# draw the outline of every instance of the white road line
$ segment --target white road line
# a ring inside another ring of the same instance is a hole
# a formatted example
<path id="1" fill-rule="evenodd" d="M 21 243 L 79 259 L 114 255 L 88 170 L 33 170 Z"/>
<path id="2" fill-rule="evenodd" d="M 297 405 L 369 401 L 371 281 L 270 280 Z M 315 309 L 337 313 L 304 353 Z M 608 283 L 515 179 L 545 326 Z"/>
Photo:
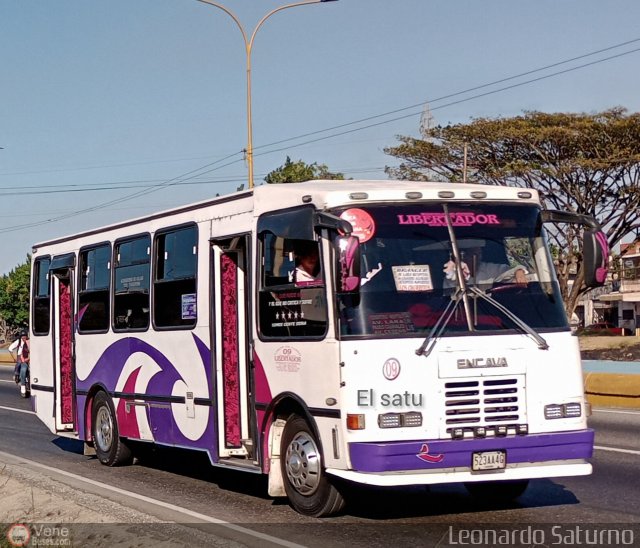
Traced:
<path id="1" fill-rule="evenodd" d="M 640 415 L 640 411 L 629 410 L 615 409 L 592 408 L 592 412 L 604 413 L 619 414 Z"/>
<path id="2" fill-rule="evenodd" d="M 606 451 L 623 453 L 636 455 L 640 455 L 640 450 L 634 450 L 618 448 L 602 446 L 594 446 L 594 449 Z"/>
<path id="3" fill-rule="evenodd" d="M 304 548 L 303 545 L 298 544 L 266 534 L 262 533 L 216 518 L 180 507 L 176 506 L 172 504 L 122 489 L 68 472 L 51 467 L 37 462 L 0 451 L 0 457 L 8 458 L 13 460 L 18 459 L 19 462 L 48 471 L 52 473 L 68 477 L 78 481 L 87 483 L 100 488 L 164 508 L 206 522 L 222 526 L 245 535 L 250 536 L 281 546 L 289 548 Z"/>
<path id="4" fill-rule="evenodd" d="M 11 384 L 15 384 L 15 381 L 11 380 L 0 380 L 0 382 L 5 383 Z"/>
<path id="5" fill-rule="evenodd" d="M 3 406 L 0 406 L 0 409 L 4 409 L 5 410 L 18 412 L 22 413 L 31 414 L 35 415 L 36 413 L 32 411 L 15 408 Z"/>

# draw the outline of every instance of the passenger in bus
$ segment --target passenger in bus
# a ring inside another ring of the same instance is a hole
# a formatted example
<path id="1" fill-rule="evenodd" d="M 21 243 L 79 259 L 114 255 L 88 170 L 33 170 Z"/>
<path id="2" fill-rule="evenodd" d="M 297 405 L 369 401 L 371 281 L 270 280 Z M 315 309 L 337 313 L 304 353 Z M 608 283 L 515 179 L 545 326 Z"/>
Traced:
<path id="1" fill-rule="evenodd" d="M 318 285 L 322 283 L 321 268 L 319 257 L 319 251 L 317 243 L 312 241 L 300 241 L 296 247 L 295 252 L 295 286 Z"/>

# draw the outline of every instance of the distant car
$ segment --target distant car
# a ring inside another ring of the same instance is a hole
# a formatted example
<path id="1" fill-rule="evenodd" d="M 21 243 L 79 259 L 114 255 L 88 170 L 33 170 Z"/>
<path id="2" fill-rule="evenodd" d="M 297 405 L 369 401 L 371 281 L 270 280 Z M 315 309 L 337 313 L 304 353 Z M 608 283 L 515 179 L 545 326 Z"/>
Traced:
<path id="1" fill-rule="evenodd" d="M 620 327 L 614 326 L 613 324 L 606 322 L 598 322 L 587 326 L 580 330 L 579 329 L 579 334 L 588 335 L 626 335 L 631 334 L 630 330 Z"/>

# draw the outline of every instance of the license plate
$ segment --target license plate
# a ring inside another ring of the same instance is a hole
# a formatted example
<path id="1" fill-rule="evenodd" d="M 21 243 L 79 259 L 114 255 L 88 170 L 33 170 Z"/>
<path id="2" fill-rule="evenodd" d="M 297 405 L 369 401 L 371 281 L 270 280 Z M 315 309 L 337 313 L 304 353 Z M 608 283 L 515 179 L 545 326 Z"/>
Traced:
<path id="1" fill-rule="evenodd" d="M 502 450 L 493 451 L 475 452 L 472 455 L 472 471 L 497 470 L 506 468 L 506 452 Z"/>

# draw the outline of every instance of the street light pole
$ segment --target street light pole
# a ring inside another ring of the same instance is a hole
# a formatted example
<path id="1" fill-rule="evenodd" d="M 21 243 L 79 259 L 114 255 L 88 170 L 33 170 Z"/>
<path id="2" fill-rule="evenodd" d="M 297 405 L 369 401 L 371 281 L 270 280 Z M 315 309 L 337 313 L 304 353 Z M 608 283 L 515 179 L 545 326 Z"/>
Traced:
<path id="1" fill-rule="evenodd" d="M 246 57 L 246 72 L 247 132 L 247 141 L 246 154 L 248 165 L 248 186 L 251 190 L 254 186 L 253 150 L 252 135 L 252 111 L 251 88 L 251 57 L 254 39 L 258 31 L 267 19 L 276 13 L 289 8 L 306 5 L 335 1 L 337 0 L 306 0 L 285 5 L 276 8 L 266 14 L 258 23 L 249 37 L 237 16 L 226 7 L 213 0 L 198 0 L 198 1 L 220 9 L 231 17 L 241 32 L 244 41 Z"/>

